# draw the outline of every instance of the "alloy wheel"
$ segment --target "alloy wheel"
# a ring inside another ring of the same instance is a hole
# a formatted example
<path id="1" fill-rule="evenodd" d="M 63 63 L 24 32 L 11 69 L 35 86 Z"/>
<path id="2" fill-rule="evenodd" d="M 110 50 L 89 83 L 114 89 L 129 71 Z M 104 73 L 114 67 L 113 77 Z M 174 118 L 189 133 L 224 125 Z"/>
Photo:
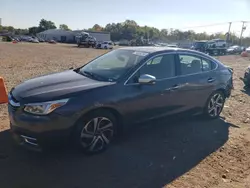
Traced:
<path id="1" fill-rule="evenodd" d="M 81 132 L 80 138 L 82 147 L 86 149 L 90 152 L 96 152 L 100 151 L 104 149 L 106 145 L 108 145 L 111 141 L 113 137 L 114 133 L 114 128 L 113 124 L 111 120 L 105 117 L 95 117 L 86 123 Z"/>
<path id="2" fill-rule="evenodd" d="M 208 104 L 208 113 L 211 117 L 215 117 L 219 116 L 223 108 L 224 102 L 224 98 L 221 93 L 215 93 L 211 98 Z"/>

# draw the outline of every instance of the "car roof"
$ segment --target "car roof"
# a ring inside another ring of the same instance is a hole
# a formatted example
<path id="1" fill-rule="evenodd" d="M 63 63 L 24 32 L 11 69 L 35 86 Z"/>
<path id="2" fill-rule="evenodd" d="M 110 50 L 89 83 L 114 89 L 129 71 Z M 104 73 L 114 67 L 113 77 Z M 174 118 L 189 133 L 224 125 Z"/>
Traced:
<path id="1" fill-rule="evenodd" d="M 163 47 L 159 46 L 161 47 L 156 46 L 152 47 L 147 46 L 143 47 L 128 47 L 118 48 L 120 49 L 136 51 L 149 53 L 152 54 L 150 53 L 165 52 L 172 52 L 176 51 L 183 52 L 190 52 L 198 54 L 202 54 L 201 53 L 193 50 L 180 48 L 176 47 Z"/>
<path id="2" fill-rule="evenodd" d="M 146 52 L 151 53 L 165 51 L 163 52 L 170 51 L 168 52 L 175 51 L 179 48 L 167 47 L 161 47 L 151 46 L 153 47 L 149 46 L 151 47 L 147 46 L 144 46 L 140 47 L 127 47 L 121 48 L 119 49 L 131 50 L 135 51 Z"/>
<path id="3" fill-rule="evenodd" d="M 212 57 L 202 52 L 197 51 L 195 50 L 179 48 L 171 47 L 151 47 L 145 46 L 147 47 L 128 47 L 120 48 L 118 49 L 130 50 L 139 52 L 143 52 L 148 53 L 152 55 L 156 55 L 161 53 L 172 52 L 185 52 L 183 53 L 191 52 L 193 54 L 199 55 L 205 57 L 214 61 L 219 62 L 219 61 Z"/>

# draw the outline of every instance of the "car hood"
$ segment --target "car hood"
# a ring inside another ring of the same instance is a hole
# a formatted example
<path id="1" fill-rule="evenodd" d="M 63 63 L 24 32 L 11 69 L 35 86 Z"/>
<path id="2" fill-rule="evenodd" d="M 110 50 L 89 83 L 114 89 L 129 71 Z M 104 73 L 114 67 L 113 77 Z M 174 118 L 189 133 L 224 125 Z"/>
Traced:
<path id="1" fill-rule="evenodd" d="M 15 99 L 22 103 L 41 102 L 61 99 L 66 98 L 73 97 L 77 95 L 82 92 L 96 88 L 114 84 L 110 82 L 103 82 L 91 79 L 79 74 L 72 70 L 64 71 L 64 72 L 47 75 L 31 79 L 24 82 L 12 89 L 11 93 Z"/>

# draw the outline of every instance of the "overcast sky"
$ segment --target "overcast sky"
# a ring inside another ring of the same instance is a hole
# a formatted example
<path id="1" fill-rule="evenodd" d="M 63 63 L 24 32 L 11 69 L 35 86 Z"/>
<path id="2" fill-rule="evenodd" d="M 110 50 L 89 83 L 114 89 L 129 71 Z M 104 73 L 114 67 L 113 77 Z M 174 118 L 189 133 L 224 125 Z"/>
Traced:
<path id="1" fill-rule="evenodd" d="M 70 0 L 0 0 L 0 18 L 2 18 L 2 25 L 11 25 L 20 28 L 25 28 L 38 25 L 39 22 L 42 18 L 53 21 L 58 26 L 61 24 L 66 24 L 72 29 L 77 29 L 90 28 L 96 23 L 104 27 L 107 23 L 113 23 L 122 22 L 127 19 L 135 20 L 140 25 L 144 25 L 153 26 L 160 29 L 165 28 L 172 28 L 186 30 L 189 28 L 199 32 L 205 31 L 209 33 L 214 32 L 224 32 L 228 30 L 228 26 L 227 22 L 232 21 L 241 21 L 243 20 L 250 21 L 250 0 L 165 0 Z M 240 33 L 241 23 L 234 23 L 232 26 L 232 31 L 238 34 Z M 226 23 L 221 25 L 205 27 L 195 27 L 195 26 L 215 24 L 218 23 Z M 247 29 L 244 35 L 246 36 L 250 36 L 250 23 L 248 23 Z"/>

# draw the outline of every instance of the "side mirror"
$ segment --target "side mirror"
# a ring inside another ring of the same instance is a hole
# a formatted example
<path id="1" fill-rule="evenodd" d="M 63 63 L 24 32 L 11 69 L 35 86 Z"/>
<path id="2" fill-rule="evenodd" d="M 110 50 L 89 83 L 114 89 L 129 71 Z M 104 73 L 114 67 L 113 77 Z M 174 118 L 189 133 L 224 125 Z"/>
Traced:
<path id="1" fill-rule="evenodd" d="M 153 76 L 148 74 L 143 74 L 145 75 L 141 75 L 138 80 L 139 83 L 142 84 L 154 84 L 156 81 L 156 77 Z"/>

